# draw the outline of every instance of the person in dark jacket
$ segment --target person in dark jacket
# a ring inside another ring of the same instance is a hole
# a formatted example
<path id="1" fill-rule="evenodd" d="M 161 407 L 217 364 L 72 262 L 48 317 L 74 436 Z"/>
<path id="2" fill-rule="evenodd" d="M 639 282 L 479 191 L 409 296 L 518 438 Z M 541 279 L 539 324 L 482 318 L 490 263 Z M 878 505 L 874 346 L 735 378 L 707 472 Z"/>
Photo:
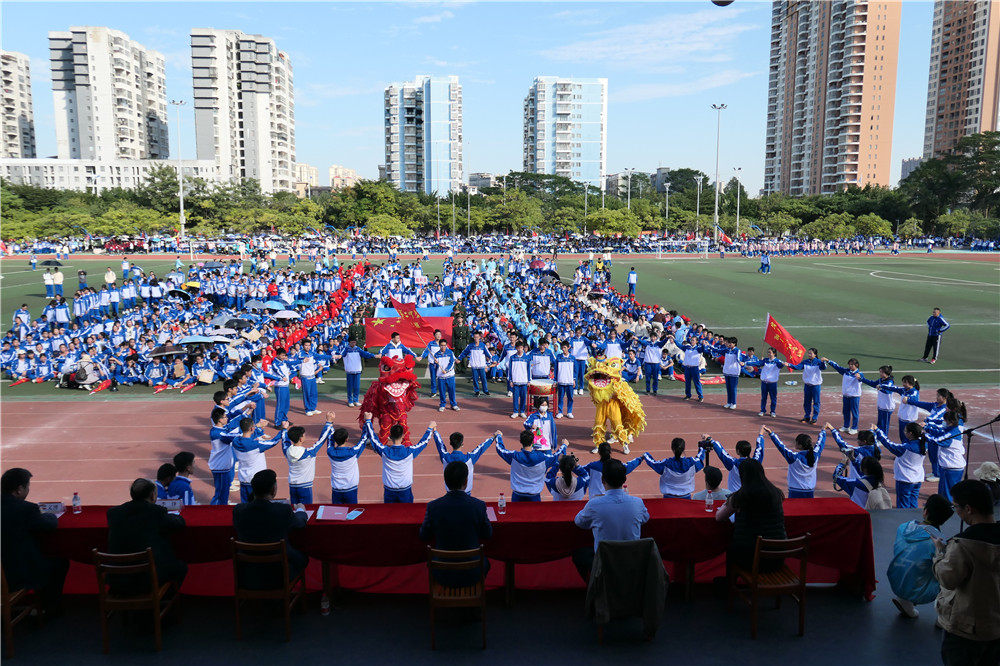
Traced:
<path id="1" fill-rule="evenodd" d="M 723 521 L 735 514 L 733 538 L 727 553 L 727 573 L 734 564 L 748 570 L 752 567 L 758 535 L 768 539 L 785 539 L 786 535 L 782 505 L 784 497 L 780 490 L 768 480 L 761 462 L 748 458 L 738 467 L 742 487 L 729 497 L 726 502 L 717 512 L 716 520 Z M 777 559 L 761 560 L 760 572 L 776 572 L 783 564 L 783 560 Z"/>
<path id="2" fill-rule="evenodd" d="M 30 490 L 31 472 L 22 468 L 10 468 L 0 478 L 0 557 L 10 590 L 31 589 L 39 593 L 44 608 L 50 611 L 58 609 L 69 564 L 68 560 L 43 557 L 40 542 L 40 534 L 57 530 L 58 521 L 55 515 L 42 514 L 36 504 L 26 500 Z"/>
<path id="3" fill-rule="evenodd" d="M 152 549 L 159 583 L 174 582 L 180 587 L 187 573 L 187 565 L 176 557 L 170 539 L 172 535 L 185 529 L 185 520 L 180 516 L 169 513 L 167 509 L 156 504 L 157 492 L 155 484 L 147 479 L 139 478 L 132 482 L 130 489 L 130 501 L 107 510 L 109 552 L 113 554 L 124 554 L 144 551 L 148 548 Z M 131 576 L 118 576 L 108 581 L 112 589 L 116 594 L 138 594 L 148 590 L 148 580 Z"/>
<path id="4" fill-rule="evenodd" d="M 428 503 L 419 534 L 421 540 L 431 542 L 435 549 L 460 551 L 478 548 L 481 542 L 489 539 L 493 532 L 484 501 L 465 494 L 469 473 L 468 467 L 464 462 L 452 461 L 444 468 L 444 478 L 448 492 L 443 496 Z M 473 584 L 479 580 L 479 571 L 438 572 L 436 580 L 444 585 L 460 586 Z M 487 559 L 483 576 L 489 571 L 490 565 Z"/>
<path id="5" fill-rule="evenodd" d="M 238 540 L 249 543 L 273 543 L 284 539 L 288 556 L 289 576 L 292 581 L 304 570 L 308 563 L 308 556 L 289 545 L 289 533 L 293 530 L 304 528 L 308 519 L 303 504 L 296 504 L 294 508 L 283 502 L 276 503 L 272 502 L 277 492 L 277 475 L 272 469 L 258 471 L 251 480 L 252 500 L 235 506 L 233 512 L 233 522 Z M 277 568 L 269 568 L 266 564 L 253 567 L 247 567 L 241 571 L 241 585 L 251 589 L 269 589 L 281 586 Z"/>

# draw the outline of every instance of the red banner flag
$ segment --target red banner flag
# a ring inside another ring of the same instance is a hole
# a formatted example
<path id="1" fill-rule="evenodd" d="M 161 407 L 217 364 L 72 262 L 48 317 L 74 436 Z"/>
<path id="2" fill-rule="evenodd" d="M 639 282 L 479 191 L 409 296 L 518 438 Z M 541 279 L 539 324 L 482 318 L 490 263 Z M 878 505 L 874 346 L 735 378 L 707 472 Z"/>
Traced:
<path id="1" fill-rule="evenodd" d="M 801 362 L 805 355 L 806 349 L 801 343 L 788 333 L 786 329 L 782 326 L 768 313 L 764 339 L 765 343 L 773 347 L 779 352 L 785 355 L 787 360 L 791 363 L 797 364 Z"/>
<path id="2" fill-rule="evenodd" d="M 401 303 L 391 298 L 393 308 L 395 308 L 399 316 L 395 317 L 365 318 L 367 347 L 382 346 L 389 343 L 394 332 L 399 334 L 403 344 L 414 349 L 422 349 L 433 340 L 434 330 L 441 330 L 444 339 L 451 343 L 453 321 L 451 317 L 424 317 L 417 312 L 415 303 Z"/>

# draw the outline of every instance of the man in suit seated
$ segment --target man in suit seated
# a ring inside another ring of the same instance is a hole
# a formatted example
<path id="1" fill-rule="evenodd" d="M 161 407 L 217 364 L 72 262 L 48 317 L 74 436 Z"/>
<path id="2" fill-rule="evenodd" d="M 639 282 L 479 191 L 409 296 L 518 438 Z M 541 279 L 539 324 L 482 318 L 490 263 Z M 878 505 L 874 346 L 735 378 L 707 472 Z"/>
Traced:
<path id="1" fill-rule="evenodd" d="M 481 542 L 492 537 L 492 527 L 487 515 L 485 502 L 465 494 L 469 473 L 468 467 L 465 462 L 453 461 L 444 468 L 444 478 L 448 491 L 444 496 L 428 503 L 419 536 L 421 540 L 432 542 L 435 549 L 459 551 L 478 548 Z M 436 572 L 436 580 L 443 585 L 458 587 L 474 584 L 489 571 L 489 563 L 487 559 L 482 574 L 476 570 Z"/>
<path id="2" fill-rule="evenodd" d="M 289 545 L 289 531 L 306 527 L 307 515 L 303 504 L 296 504 L 294 510 L 289 504 L 272 502 L 277 492 L 277 475 L 272 469 L 258 471 L 251 480 L 252 500 L 235 506 L 233 512 L 233 521 L 238 541 L 257 544 L 278 542 L 284 538 L 288 555 L 289 576 L 292 581 L 303 571 L 308 563 L 308 556 Z M 250 589 L 272 589 L 281 586 L 279 570 L 277 565 L 244 566 L 241 570 L 240 586 Z"/>
<path id="3" fill-rule="evenodd" d="M 31 472 L 22 468 L 10 468 L 0 478 L 0 557 L 10 590 L 29 589 L 39 593 L 45 611 L 59 610 L 62 591 L 69 564 L 68 560 L 43 557 L 40 544 L 40 534 L 57 530 L 58 521 L 55 515 L 42 514 L 36 504 L 26 501 L 30 488 Z"/>
<path id="4" fill-rule="evenodd" d="M 141 478 L 132 482 L 130 489 L 131 500 L 119 506 L 108 509 L 107 516 L 109 530 L 108 539 L 109 552 L 113 554 L 123 554 L 140 552 L 152 547 L 157 576 L 159 583 L 174 582 L 180 587 L 187 573 L 187 565 L 176 557 L 170 539 L 172 535 L 185 529 L 185 521 L 181 516 L 172 514 L 164 507 L 157 505 L 157 488 L 153 481 Z M 148 591 L 148 580 L 139 575 L 109 577 L 109 585 L 115 594 L 138 594 Z"/>

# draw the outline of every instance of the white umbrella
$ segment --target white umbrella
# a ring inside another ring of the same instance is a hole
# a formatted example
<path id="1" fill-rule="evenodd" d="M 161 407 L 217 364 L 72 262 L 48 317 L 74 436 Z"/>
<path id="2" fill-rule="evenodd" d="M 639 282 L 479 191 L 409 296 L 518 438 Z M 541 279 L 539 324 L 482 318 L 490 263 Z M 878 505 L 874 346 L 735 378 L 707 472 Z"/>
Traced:
<path id="1" fill-rule="evenodd" d="M 285 310 L 276 313 L 273 316 L 278 319 L 301 319 L 301 315 L 293 311 L 289 310 Z"/>
<path id="2" fill-rule="evenodd" d="M 218 328 L 211 331 L 211 335 L 220 335 L 218 336 L 227 335 L 234 335 L 238 332 L 234 329 L 230 328 Z"/>

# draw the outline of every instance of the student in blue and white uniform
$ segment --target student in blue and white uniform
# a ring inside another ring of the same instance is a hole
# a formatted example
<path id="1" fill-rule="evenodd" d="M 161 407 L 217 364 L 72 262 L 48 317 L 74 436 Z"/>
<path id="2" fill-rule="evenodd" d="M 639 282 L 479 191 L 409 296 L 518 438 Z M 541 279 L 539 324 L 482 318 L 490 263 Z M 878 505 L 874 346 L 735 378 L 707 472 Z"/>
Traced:
<path id="1" fill-rule="evenodd" d="M 302 350 L 295 356 L 298 364 L 298 375 L 301 381 L 304 409 L 307 416 L 312 416 L 320 413 L 318 409 L 318 399 L 317 380 L 325 364 L 333 361 L 331 356 L 314 352 L 312 339 L 306 338 L 302 341 Z"/>
<path id="2" fill-rule="evenodd" d="M 157 500 L 174 499 L 179 499 L 170 496 L 168 490 L 170 485 L 176 476 L 176 467 L 171 463 L 164 463 L 158 468 L 155 483 L 157 494 Z"/>
<path id="3" fill-rule="evenodd" d="M 741 488 L 741 482 L 739 474 L 739 466 L 747 460 L 752 459 L 762 463 L 766 444 L 764 440 L 765 430 L 763 426 L 751 451 L 751 443 L 745 439 L 737 441 L 735 447 L 737 457 L 733 457 L 724 449 L 720 443 L 713 439 L 707 434 L 703 435 L 703 441 L 710 440 L 713 448 L 728 472 L 727 487 L 730 493 L 734 493 Z"/>
<path id="4" fill-rule="evenodd" d="M 638 340 L 643 348 L 643 373 L 645 377 L 645 394 L 657 395 L 660 376 L 660 369 L 663 359 L 663 348 L 670 339 L 665 336 L 660 340 L 658 331 L 653 329 L 648 340 Z"/>
<path id="5" fill-rule="evenodd" d="M 428 428 L 423 438 L 415 445 L 406 446 L 402 442 L 405 431 L 402 425 L 396 424 L 391 427 L 389 433 L 390 441 L 386 446 L 381 443 L 376 433 L 372 430 L 369 435 L 372 448 L 382 459 L 382 479 L 384 488 L 383 503 L 413 503 L 412 487 L 413 479 L 413 461 L 426 447 L 433 433 L 432 429 Z M 366 415 L 366 422 L 370 416 Z"/>
<path id="6" fill-rule="evenodd" d="M 590 480 L 588 486 L 588 493 L 590 498 L 599 497 L 606 493 L 602 477 L 604 466 L 608 461 L 612 460 L 611 453 L 611 445 L 606 441 L 600 443 L 597 449 L 599 459 L 584 465 L 590 475 Z M 626 474 L 629 474 L 640 466 L 643 461 L 643 456 L 638 456 L 633 459 L 624 463 Z"/>
<path id="7" fill-rule="evenodd" d="M 556 361 L 555 354 L 548 347 L 548 340 L 543 338 L 538 342 L 538 348 L 532 351 L 528 354 L 531 366 L 531 377 L 534 379 L 549 379 Z"/>
<path id="8" fill-rule="evenodd" d="M 585 383 L 584 376 L 586 372 L 589 355 L 589 349 L 591 342 L 587 337 L 583 335 L 583 327 L 577 326 L 575 329 L 575 335 L 570 338 L 571 352 L 576 362 L 575 368 L 576 390 L 578 395 L 584 395 Z"/>
<path id="9" fill-rule="evenodd" d="M 700 343 L 694 335 L 689 335 L 687 343 L 678 343 L 678 347 L 683 353 L 683 365 L 685 381 L 685 400 L 692 400 L 692 385 L 696 390 L 699 402 L 703 402 L 704 398 L 700 375 L 700 366 L 702 359 L 702 354 L 711 349 L 705 344 Z"/>
<path id="10" fill-rule="evenodd" d="M 738 339 L 734 337 L 725 338 L 725 346 L 713 347 L 713 353 L 724 356 L 723 363 L 723 371 L 727 394 L 727 402 L 724 408 L 735 409 L 736 405 L 738 382 L 741 371 L 748 359 L 738 347 Z"/>
<path id="11" fill-rule="evenodd" d="M 197 505 L 194 495 L 190 478 L 193 475 L 195 455 L 190 452 L 180 452 L 173 457 L 173 463 L 176 470 L 176 476 L 167 489 L 167 497 L 181 499 L 184 506 Z"/>
<path id="12" fill-rule="evenodd" d="M 627 277 L 628 291 L 628 296 L 634 296 L 637 282 L 637 274 L 634 267 L 631 267 Z"/>
<path id="13" fill-rule="evenodd" d="M 254 474 L 267 468 L 264 452 L 280 443 L 282 439 L 282 431 L 288 427 L 287 421 L 279 425 L 279 431 L 272 439 L 264 439 L 264 431 L 255 425 L 252 419 L 244 417 L 239 423 L 240 435 L 234 438 L 232 442 L 232 448 L 238 464 L 238 472 L 240 484 L 240 502 L 248 502 L 252 491 L 251 482 Z"/>
<path id="14" fill-rule="evenodd" d="M 826 358 L 820 359 L 843 376 L 842 384 L 843 412 L 844 425 L 839 431 L 848 433 L 856 435 L 858 431 L 860 400 L 862 391 L 861 387 L 864 377 L 859 368 L 859 361 L 855 358 L 849 359 L 846 368 Z"/>
<path id="15" fill-rule="evenodd" d="M 327 448 L 327 453 L 331 463 L 331 503 L 339 505 L 356 504 L 360 476 L 359 471 L 358 459 L 363 452 L 367 444 L 372 440 L 374 433 L 371 422 L 372 414 L 366 411 L 362 436 L 356 445 L 350 446 L 345 445 L 349 435 L 347 429 L 342 427 L 334 430 Z"/>
<path id="16" fill-rule="evenodd" d="M 805 415 L 799 422 L 817 424 L 821 406 L 821 391 L 823 380 L 821 371 L 826 369 L 826 363 L 818 358 L 818 349 L 810 348 L 807 352 L 807 357 L 797 364 L 787 364 L 790 369 L 803 371 L 804 399 L 803 406 Z"/>
<path id="17" fill-rule="evenodd" d="M 922 429 L 919 423 L 912 422 L 906 425 L 905 439 L 900 443 L 891 442 L 883 430 L 876 428 L 873 432 L 878 441 L 891 453 L 895 456 L 893 473 L 895 481 L 896 501 L 896 508 L 918 508 L 921 483 L 924 479 L 924 460 L 927 452 Z"/>
<path id="18" fill-rule="evenodd" d="M 504 448 L 502 441 L 498 440 L 495 445 L 498 455 L 511 466 L 510 479 L 512 495 L 511 499 L 515 502 L 532 501 L 541 501 L 540 493 L 544 485 L 544 479 L 548 464 L 552 460 L 565 453 L 567 446 L 565 441 L 557 451 L 539 451 L 534 449 L 534 436 L 531 431 L 525 430 L 519 434 L 519 440 L 522 448 L 518 451 L 511 451 Z"/>
<path id="19" fill-rule="evenodd" d="M 936 363 L 937 357 L 940 350 L 941 337 L 945 331 L 950 330 L 950 324 L 942 317 L 940 308 L 933 308 L 931 317 L 927 319 L 928 332 L 924 351 L 922 356 L 919 360 L 923 362 Z M 928 253 L 930 253 L 930 246 L 928 246 Z M 930 356 L 930 360 L 928 362 L 928 356 Z"/>
<path id="20" fill-rule="evenodd" d="M 433 340 L 428 343 L 417 360 L 423 360 L 427 359 L 429 362 L 428 366 L 430 377 L 431 390 L 430 397 L 434 397 L 438 395 L 438 377 L 439 367 L 435 359 L 436 354 L 439 350 L 439 342 L 442 341 L 443 333 L 437 328 L 433 334 Z"/>
<path id="21" fill-rule="evenodd" d="M 884 432 L 888 432 L 892 415 L 895 409 L 895 403 L 891 389 L 894 388 L 892 365 L 884 365 L 879 368 L 879 379 L 871 380 L 862 377 L 861 382 L 877 390 L 877 409 L 878 415 L 877 422 L 878 428 Z"/>
<path id="22" fill-rule="evenodd" d="M 513 411 L 510 418 L 525 418 L 527 407 L 527 387 L 530 376 L 531 356 L 524 354 L 525 342 L 519 339 L 516 344 L 516 353 L 508 358 L 508 373 L 513 399 Z"/>
<path id="23" fill-rule="evenodd" d="M 706 452 L 705 448 L 699 447 L 696 455 L 692 457 L 683 456 L 686 444 L 683 438 L 674 438 L 671 443 L 671 449 L 674 456 L 657 461 L 647 452 L 643 454 L 643 458 L 649 467 L 660 476 L 659 487 L 664 498 L 674 498 L 689 499 L 695 488 L 695 474 L 703 468 Z"/>
<path id="24" fill-rule="evenodd" d="M 884 387 L 886 391 L 901 395 L 898 417 L 899 437 L 901 441 L 907 439 L 906 427 L 909 423 L 917 421 L 919 417 L 919 408 L 915 403 L 919 403 L 919 395 L 920 385 L 913 375 L 904 375 L 901 381 L 901 386 Z"/>
<path id="25" fill-rule="evenodd" d="M 788 464 L 788 472 L 787 481 L 789 498 L 813 498 L 815 493 L 817 466 L 825 444 L 826 436 L 826 430 L 821 430 L 815 445 L 810 435 L 803 433 L 795 437 L 796 450 L 792 451 L 783 444 L 779 437 L 766 426 L 762 430 L 769 435 L 771 440 Z"/>
<path id="26" fill-rule="evenodd" d="M 556 357 L 555 370 L 555 378 L 557 386 L 557 409 L 556 418 L 574 418 L 573 411 L 575 388 L 575 380 L 576 360 L 570 352 L 570 343 L 564 340 L 561 344 L 561 354 Z"/>
<path id="27" fill-rule="evenodd" d="M 348 339 L 347 346 L 340 349 L 337 355 L 343 359 L 347 382 L 347 405 L 351 407 L 360 405 L 360 383 L 364 359 L 376 358 L 377 356 L 357 346 L 357 338 L 352 334 Z"/>
<path id="28" fill-rule="evenodd" d="M 629 383 L 635 383 L 642 375 L 642 363 L 639 359 L 635 348 L 629 348 L 627 357 L 624 361 L 622 369 L 622 379 Z"/>
<path id="29" fill-rule="evenodd" d="M 944 412 L 941 425 L 937 425 L 928 423 L 924 433 L 927 442 L 936 444 L 938 448 L 939 481 L 938 492 L 951 502 L 951 488 L 961 480 L 966 465 L 965 448 L 962 436 L 960 412 L 952 410 Z"/>
<path id="30" fill-rule="evenodd" d="M 290 405 L 289 383 L 294 370 L 294 364 L 288 360 L 287 351 L 283 348 L 277 348 L 275 358 L 270 367 L 270 372 L 263 373 L 266 378 L 274 381 L 272 388 L 275 394 L 275 404 L 274 423 L 275 427 L 280 427 L 281 423 L 287 421 L 287 415 Z"/>
<path id="31" fill-rule="evenodd" d="M 525 420 L 524 425 L 525 430 L 533 432 L 537 429 L 544 443 L 537 441 L 534 446 L 535 450 L 547 451 L 553 448 L 558 441 L 557 429 L 554 417 L 550 411 L 549 399 L 544 396 L 537 396 L 534 400 L 535 411 Z"/>
<path id="32" fill-rule="evenodd" d="M 225 408 L 217 407 L 212 411 L 211 418 L 213 425 L 209 434 L 211 448 L 208 461 L 208 466 L 213 476 L 214 492 L 210 505 L 227 505 L 231 486 L 235 472 L 235 460 L 231 445 L 233 440 L 239 433 L 239 419 L 230 421 Z"/>
<path id="33" fill-rule="evenodd" d="M 935 394 L 935 402 L 925 402 L 909 398 L 905 396 L 902 400 L 903 405 L 911 406 L 917 409 L 929 410 L 929 414 L 925 419 L 925 423 L 938 425 L 943 423 L 943 417 L 947 410 L 947 399 L 952 396 L 950 390 L 940 387 Z M 939 451 L 936 440 L 927 439 L 927 458 L 931 465 L 931 474 L 926 476 L 924 480 L 930 482 L 940 481 L 940 468 L 938 456 Z M 901 405 L 901 415 L 903 410 Z"/>
<path id="34" fill-rule="evenodd" d="M 391 340 L 389 344 L 385 345 L 381 351 L 379 356 L 389 356 L 397 359 L 401 359 L 406 355 L 417 358 L 414 352 L 401 343 L 401 336 L 397 331 L 391 334 Z"/>
<path id="35" fill-rule="evenodd" d="M 488 396 L 490 392 L 488 386 L 486 372 L 491 356 L 487 345 L 482 342 L 482 332 L 476 329 L 472 334 L 473 340 L 461 352 L 457 360 L 467 360 L 471 371 L 474 395 L 478 397 L 481 393 Z"/>
<path id="36" fill-rule="evenodd" d="M 445 409 L 446 397 L 452 410 L 459 412 L 460 408 L 457 404 L 455 392 L 455 356 L 452 350 L 448 348 L 447 341 L 440 339 L 438 343 L 438 351 L 432 355 L 432 363 L 437 369 L 438 392 L 440 396 L 439 412 L 443 412 Z"/>
<path id="37" fill-rule="evenodd" d="M 859 462 L 852 460 L 851 464 L 855 471 L 854 479 L 841 476 L 834 476 L 835 489 L 842 490 L 848 494 L 853 502 L 862 508 L 866 508 L 870 492 L 880 486 L 884 486 L 884 472 L 878 460 L 871 456 L 863 457 Z"/>
<path id="38" fill-rule="evenodd" d="M 313 504 L 313 486 L 315 475 L 316 457 L 321 448 L 327 443 L 334 429 L 333 424 L 334 412 L 327 412 L 327 421 L 319 438 L 312 446 L 306 447 L 301 444 L 306 429 L 298 426 L 282 431 L 281 446 L 289 467 L 289 499 L 292 504 Z"/>
<path id="39" fill-rule="evenodd" d="M 436 423 L 432 421 L 429 425 L 434 431 L 434 441 L 444 468 L 451 462 L 460 462 L 466 465 L 469 471 L 468 480 L 465 490 L 466 494 L 472 494 L 474 478 L 474 467 L 478 460 L 491 444 L 498 442 L 502 445 L 502 433 L 498 430 L 490 437 L 478 445 L 470 452 L 460 450 L 464 443 L 464 435 L 460 432 L 453 432 L 449 438 L 450 451 L 448 450 L 436 428 Z"/>
<path id="40" fill-rule="evenodd" d="M 545 477 L 545 483 L 554 501 L 585 500 L 590 479 L 590 474 L 585 468 L 579 465 L 577 457 L 573 454 L 567 454 L 560 457 L 557 464 L 550 464 Z"/>
<path id="41" fill-rule="evenodd" d="M 746 367 L 760 367 L 761 397 L 760 411 L 757 416 L 763 416 L 767 411 L 767 403 L 770 399 L 770 416 L 776 418 L 777 386 L 780 375 L 780 369 L 787 364 L 777 358 L 777 350 L 773 347 L 768 347 L 766 358 L 748 362 Z"/>

